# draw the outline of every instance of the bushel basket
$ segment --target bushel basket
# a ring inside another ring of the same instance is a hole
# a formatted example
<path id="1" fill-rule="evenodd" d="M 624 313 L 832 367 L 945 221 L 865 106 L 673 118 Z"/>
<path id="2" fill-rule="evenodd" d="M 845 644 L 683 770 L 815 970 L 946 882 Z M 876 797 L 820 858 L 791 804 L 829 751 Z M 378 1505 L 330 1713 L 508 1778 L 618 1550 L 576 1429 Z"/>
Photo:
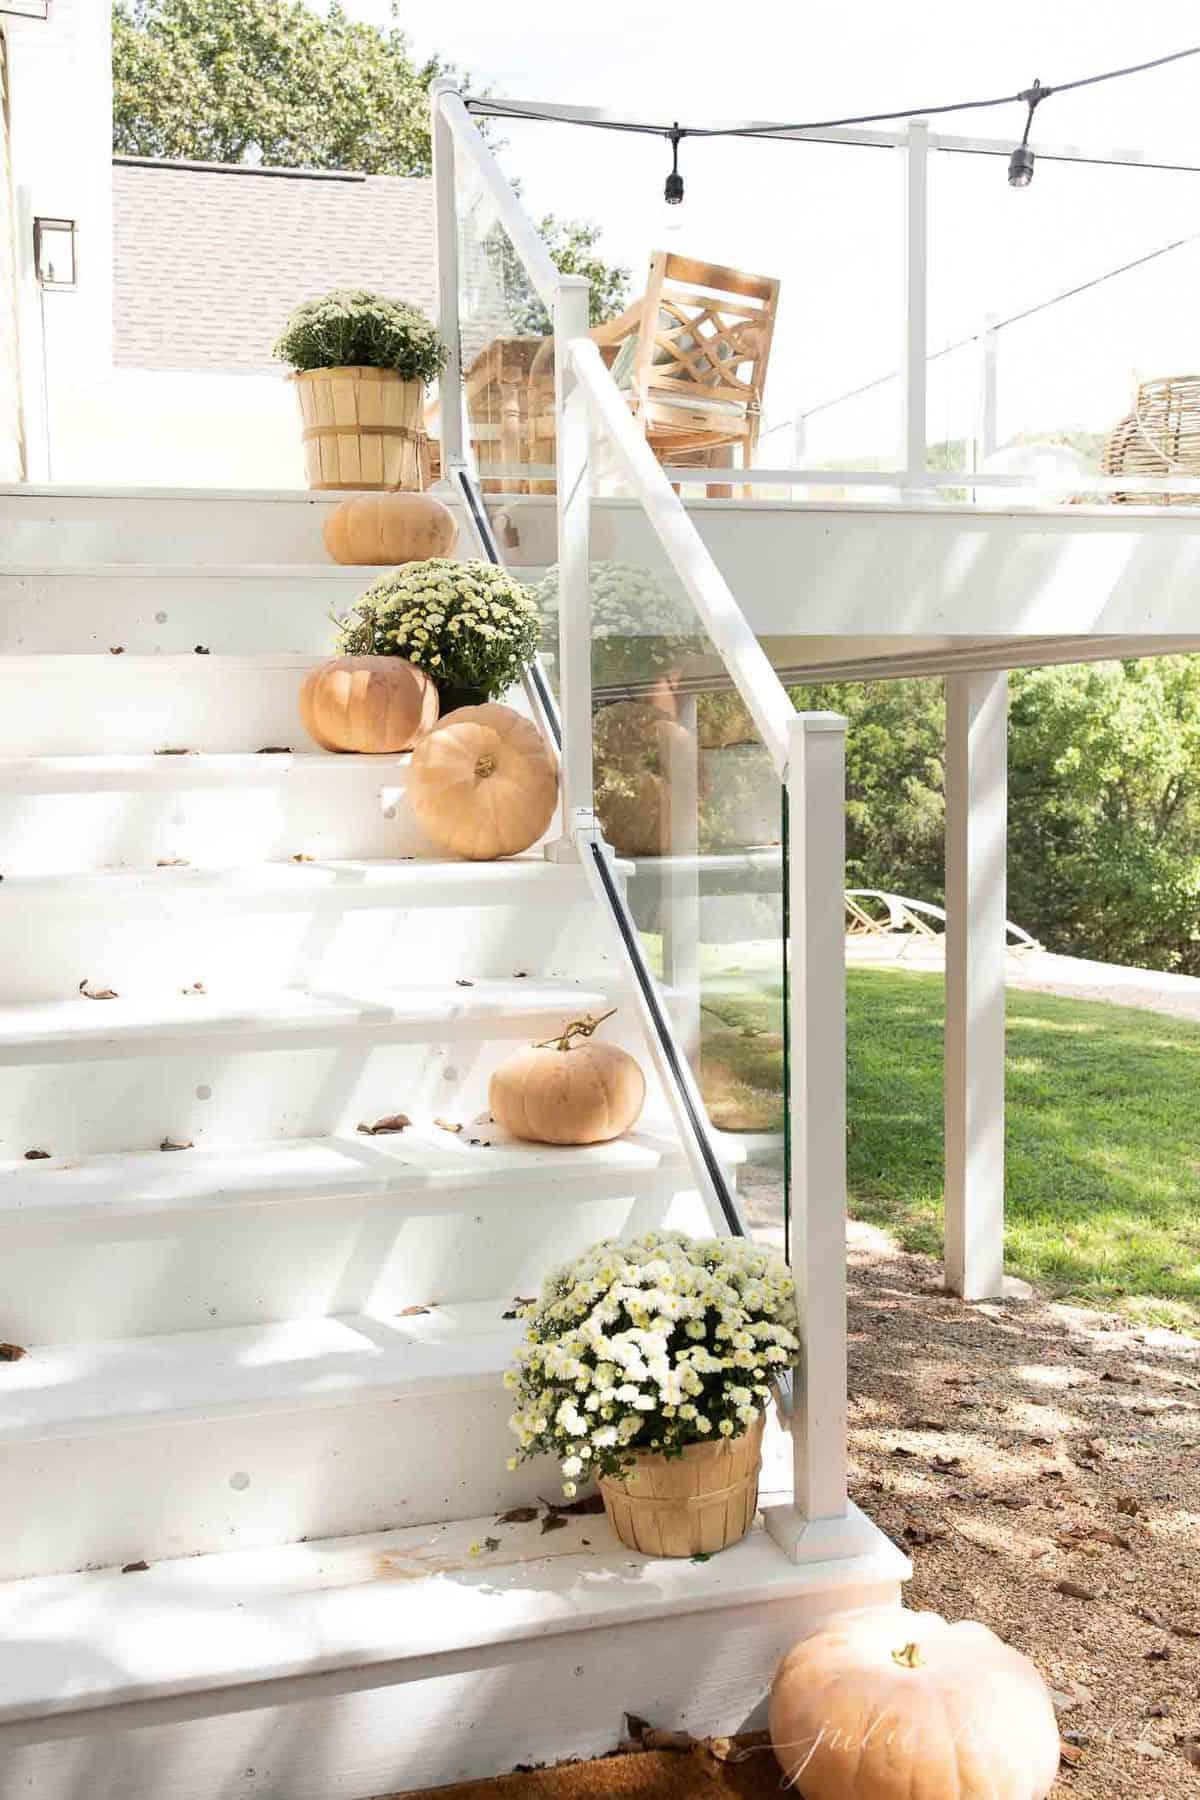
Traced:
<path id="1" fill-rule="evenodd" d="M 609 1521 L 623 1544 L 652 1557 L 686 1557 L 716 1553 L 740 1540 L 747 1533 L 756 1513 L 765 1415 L 760 1415 L 742 1436 L 690 1445 L 676 1458 L 645 1452 L 638 1453 L 634 1469 L 624 1478 L 602 1477 L 600 1487 Z"/>
<path id="2" fill-rule="evenodd" d="M 403 380 L 395 371 L 366 367 L 346 367 L 299 371 L 293 374 L 302 415 L 306 479 L 311 489 L 365 489 L 422 491 L 427 484 L 427 441 L 424 429 L 424 389 L 420 382 Z"/>

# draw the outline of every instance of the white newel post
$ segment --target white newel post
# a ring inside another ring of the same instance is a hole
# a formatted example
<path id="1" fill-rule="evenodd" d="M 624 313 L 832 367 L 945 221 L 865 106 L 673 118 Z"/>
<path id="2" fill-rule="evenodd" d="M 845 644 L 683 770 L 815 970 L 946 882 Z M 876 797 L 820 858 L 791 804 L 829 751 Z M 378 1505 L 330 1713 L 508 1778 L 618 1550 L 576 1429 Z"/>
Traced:
<path id="1" fill-rule="evenodd" d="M 929 133 L 926 121 L 911 121 L 907 128 L 904 150 L 905 246 L 904 273 L 903 438 L 903 465 L 906 472 L 906 488 L 917 494 L 927 484 L 928 235 L 928 169 Z"/>
<path id="2" fill-rule="evenodd" d="M 845 801 L 845 720 L 837 714 L 811 713 L 791 720 L 788 772 L 790 1078 L 791 1255 L 803 1356 L 796 1374 L 791 1425 L 794 1457 L 794 1503 L 763 1507 L 767 1529 L 783 1550 L 797 1562 L 849 1555 L 877 1540 L 875 1529 L 847 1500 L 845 913 L 844 909 Z"/>
<path id="3" fill-rule="evenodd" d="M 559 592 L 559 702 L 562 730 L 561 837 L 544 852 L 550 860 L 575 860 L 574 831 L 594 824 L 592 690 L 591 666 L 592 646 L 590 571 L 590 426 L 586 396 L 575 378 L 568 347 L 579 338 L 586 342 L 589 325 L 589 283 L 580 276 L 561 276 L 554 312 L 556 435 L 556 480 Z"/>
<path id="4" fill-rule="evenodd" d="M 1004 1182 L 1007 781 L 1007 673 L 952 674 L 946 678 L 946 778 L 945 1277 L 948 1289 L 968 1299 L 995 1297 L 1003 1292 L 1004 1244 Z"/>
<path id="5" fill-rule="evenodd" d="M 460 322 L 458 304 L 459 278 L 454 136 L 441 104 L 442 93 L 457 93 L 453 80 L 440 79 L 431 84 L 430 93 L 432 131 L 436 245 L 440 333 L 448 349 L 447 362 L 439 383 L 441 449 L 443 474 L 464 459 Z"/>

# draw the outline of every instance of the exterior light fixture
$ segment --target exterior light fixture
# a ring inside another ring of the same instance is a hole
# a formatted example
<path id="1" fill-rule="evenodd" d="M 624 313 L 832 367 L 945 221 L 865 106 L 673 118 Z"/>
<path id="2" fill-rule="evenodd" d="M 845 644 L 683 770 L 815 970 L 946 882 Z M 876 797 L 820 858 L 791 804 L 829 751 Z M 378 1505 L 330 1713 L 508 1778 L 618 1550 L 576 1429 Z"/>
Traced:
<path id="1" fill-rule="evenodd" d="M 671 206 L 677 206 L 682 203 L 684 196 L 684 182 L 678 168 L 678 158 L 679 144 L 684 134 L 677 122 L 668 134 L 672 147 L 672 168 L 666 179 L 664 189 L 664 201 Z"/>
<path id="2" fill-rule="evenodd" d="M 37 280 L 42 287 L 63 290 L 75 289 L 77 282 L 77 229 L 75 220 L 56 218 L 37 217 L 34 221 L 34 260 Z"/>
<path id="3" fill-rule="evenodd" d="M 1035 165 L 1035 155 L 1028 142 L 1036 108 L 1054 89 L 1042 86 L 1036 78 L 1033 87 L 1018 97 L 1028 105 L 1027 119 L 1021 143 L 1013 150 L 1010 158 L 1008 176 L 1009 185 L 1018 189 L 1027 188 L 1033 180 Z"/>

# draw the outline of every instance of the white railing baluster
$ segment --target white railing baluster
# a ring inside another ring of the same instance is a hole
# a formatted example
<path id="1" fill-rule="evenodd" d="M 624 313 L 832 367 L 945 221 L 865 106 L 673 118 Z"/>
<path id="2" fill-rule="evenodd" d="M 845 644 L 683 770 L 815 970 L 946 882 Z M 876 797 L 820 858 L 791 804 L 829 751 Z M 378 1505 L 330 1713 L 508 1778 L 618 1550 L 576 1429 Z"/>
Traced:
<path id="1" fill-rule="evenodd" d="M 590 576 L 590 426 L 586 398 L 580 387 L 569 347 L 578 338 L 586 339 L 589 325 L 589 283 L 580 276 L 561 276 L 554 313 L 557 495 L 559 579 L 558 597 L 559 703 L 562 721 L 562 837 L 545 850 L 550 860 L 577 860 L 574 833 L 593 822 L 592 628 Z"/>
<path id="2" fill-rule="evenodd" d="M 904 192 L 905 198 L 903 456 L 907 487 L 916 491 L 925 484 L 927 469 L 928 247 L 928 172 L 929 128 L 924 121 L 911 121 L 907 128 L 904 151 Z"/>

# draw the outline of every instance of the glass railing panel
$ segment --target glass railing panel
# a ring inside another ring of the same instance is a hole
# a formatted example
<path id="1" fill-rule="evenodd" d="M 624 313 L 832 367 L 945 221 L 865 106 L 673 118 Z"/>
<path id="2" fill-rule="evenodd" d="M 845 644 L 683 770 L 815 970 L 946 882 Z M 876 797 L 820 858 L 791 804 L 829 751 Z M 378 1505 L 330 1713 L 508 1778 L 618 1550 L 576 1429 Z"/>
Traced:
<path id="1" fill-rule="evenodd" d="M 784 1102 L 782 787 L 772 759 L 721 659 L 644 515 L 632 512 L 624 521 L 621 558 L 612 556 L 611 521 L 594 507 L 591 551 L 594 799 L 604 835 L 628 870 L 627 899 L 648 961 L 663 983 L 678 1041 L 687 1055 L 714 1128 L 748 1147 L 755 1159 L 746 1192 L 752 1225 L 782 1230 Z M 612 482 L 612 453 L 598 440 L 592 452 L 594 499 Z"/>

